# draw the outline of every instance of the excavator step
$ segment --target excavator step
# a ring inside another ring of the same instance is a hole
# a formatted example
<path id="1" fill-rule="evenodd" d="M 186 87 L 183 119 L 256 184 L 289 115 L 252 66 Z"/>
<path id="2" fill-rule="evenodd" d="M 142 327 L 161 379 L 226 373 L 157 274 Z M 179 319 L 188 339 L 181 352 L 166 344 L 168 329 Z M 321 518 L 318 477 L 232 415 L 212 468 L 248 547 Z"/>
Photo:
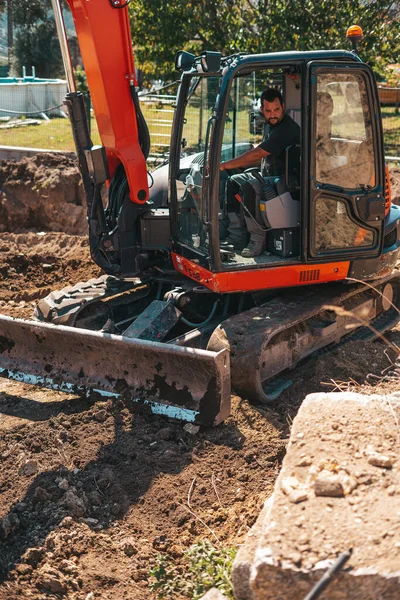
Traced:
<path id="1" fill-rule="evenodd" d="M 15 380 L 78 394 L 96 392 L 106 396 L 123 396 L 149 405 L 153 412 L 209 426 L 216 425 L 230 414 L 230 378 L 229 355 L 226 350 L 215 352 L 125 337 L 108 333 L 11 318 L 1 314 L 0 319 L 0 376 Z"/>

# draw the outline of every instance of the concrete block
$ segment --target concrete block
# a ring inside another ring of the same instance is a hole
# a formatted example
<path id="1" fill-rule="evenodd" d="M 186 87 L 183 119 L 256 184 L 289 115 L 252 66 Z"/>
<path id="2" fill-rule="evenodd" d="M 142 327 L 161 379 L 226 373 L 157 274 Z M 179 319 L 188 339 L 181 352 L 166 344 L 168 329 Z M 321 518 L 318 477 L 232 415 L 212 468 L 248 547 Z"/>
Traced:
<path id="1" fill-rule="evenodd" d="M 240 600 L 302 600 L 341 552 L 353 549 L 352 556 L 321 598 L 327 600 L 399 600 L 400 593 L 400 393 L 389 396 L 367 396 L 351 393 L 330 393 L 308 395 L 294 421 L 287 453 L 272 496 L 238 554 L 233 567 L 234 596 Z"/>

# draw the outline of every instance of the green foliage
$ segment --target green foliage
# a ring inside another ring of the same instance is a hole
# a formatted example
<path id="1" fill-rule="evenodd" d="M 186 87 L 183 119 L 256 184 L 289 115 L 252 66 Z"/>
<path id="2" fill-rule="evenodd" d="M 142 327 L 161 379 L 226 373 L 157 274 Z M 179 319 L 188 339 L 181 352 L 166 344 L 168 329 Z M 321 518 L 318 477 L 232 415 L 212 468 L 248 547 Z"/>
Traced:
<path id="1" fill-rule="evenodd" d="M 50 11 L 51 7 L 51 0 L 22 0 L 12 5 L 13 23 L 16 27 L 16 31 L 13 52 L 12 70 L 17 75 L 21 74 L 23 65 L 27 67 L 29 72 L 30 67 L 34 65 L 37 77 L 52 78 L 63 74 L 61 54 L 53 16 Z"/>
<path id="2" fill-rule="evenodd" d="M 236 52 L 268 52 L 273 51 L 351 48 L 345 37 L 349 25 L 358 24 L 363 28 L 365 38 L 360 46 L 360 54 L 365 62 L 370 62 L 378 74 L 385 64 L 396 62 L 400 49 L 399 5 L 389 0 L 319 0 L 227 0 L 223 2 L 216 0 L 154 0 L 150 3 L 146 0 L 138 0 L 131 4 L 132 34 L 138 66 L 147 79 L 175 77 L 172 68 L 176 51 L 183 49 L 198 54 L 205 50 L 220 51 L 226 55 Z"/>
<path id="3" fill-rule="evenodd" d="M 37 77 L 52 78 L 62 73 L 62 62 L 60 50 L 57 38 L 55 34 L 55 27 L 53 21 L 38 22 L 28 27 L 19 29 L 15 37 L 13 65 L 13 70 L 17 75 L 21 74 L 23 66 L 26 66 L 29 72 L 31 66 L 35 67 Z"/>
<path id="4" fill-rule="evenodd" d="M 74 75 L 77 87 L 77 90 L 83 93 L 87 94 L 89 91 L 86 74 L 84 70 L 78 65 L 76 69 L 74 71 Z"/>
<path id="5" fill-rule="evenodd" d="M 51 8 L 51 4 L 50 0 L 21 0 L 18 2 L 12 2 L 12 8 L 13 22 L 14 26 L 20 26 L 24 28 L 32 27 L 38 20 L 46 21 L 49 9 Z"/>
<path id="6" fill-rule="evenodd" d="M 389 87 L 400 87 L 400 66 L 398 65 L 389 65 L 386 69 L 386 75 L 385 79 L 386 83 Z"/>
<path id="7" fill-rule="evenodd" d="M 232 564 L 236 554 L 236 548 L 216 548 L 208 541 L 204 541 L 190 547 L 184 554 L 184 565 L 176 566 L 172 557 L 161 554 L 157 556 L 157 565 L 150 570 L 151 581 L 150 586 L 153 591 L 157 592 L 160 598 L 172 598 L 183 597 L 197 600 L 210 588 L 215 587 L 229 598 L 233 599 L 231 577 Z"/>
<path id="8" fill-rule="evenodd" d="M 174 58 L 177 51 L 183 49 L 198 54 L 205 49 L 231 53 L 245 44 L 243 25 L 245 8 L 247 3 L 240 0 L 226 0 L 222 2 L 218 0 L 154 0 L 150 3 L 146 0 L 138 0 L 132 5 L 131 12 L 132 34 L 134 47 L 137 60 L 137 65 L 144 74 L 151 79 L 160 78 L 168 79 L 176 76 L 173 70 Z"/>

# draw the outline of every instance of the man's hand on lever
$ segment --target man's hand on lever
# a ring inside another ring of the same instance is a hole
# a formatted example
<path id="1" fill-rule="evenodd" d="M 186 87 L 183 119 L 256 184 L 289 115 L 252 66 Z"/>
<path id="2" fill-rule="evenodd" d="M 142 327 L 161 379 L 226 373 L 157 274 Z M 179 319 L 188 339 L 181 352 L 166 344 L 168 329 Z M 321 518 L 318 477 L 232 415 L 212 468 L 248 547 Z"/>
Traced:
<path id="1" fill-rule="evenodd" d="M 246 152 L 238 157 L 232 159 L 221 163 L 220 168 L 221 171 L 227 170 L 231 170 L 243 168 L 245 169 L 250 167 L 259 166 L 262 159 L 269 154 L 269 153 L 262 149 L 257 147 Z"/>

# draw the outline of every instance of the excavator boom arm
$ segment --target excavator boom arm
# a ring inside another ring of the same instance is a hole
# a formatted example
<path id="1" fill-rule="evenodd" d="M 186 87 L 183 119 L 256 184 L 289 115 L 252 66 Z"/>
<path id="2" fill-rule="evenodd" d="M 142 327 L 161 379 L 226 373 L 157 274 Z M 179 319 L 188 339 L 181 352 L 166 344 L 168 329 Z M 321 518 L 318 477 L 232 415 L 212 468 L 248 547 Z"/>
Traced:
<path id="1" fill-rule="evenodd" d="M 148 198 L 148 188 L 146 162 L 146 154 L 148 147 L 146 132 L 137 99 L 135 87 L 137 83 L 136 78 L 129 19 L 128 7 L 117 0 L 96 0 L 89 2 L 82 0 L 68 0 L 75 26 L 100 136 L 101 140 L 106 152 L 108 170 L 111 179 L 119 164 L 122 163 L 128 180 L 131 201 L 142 205 Z M 59 5 L 59 0 L 53 0 L 53 4 Z"/>

